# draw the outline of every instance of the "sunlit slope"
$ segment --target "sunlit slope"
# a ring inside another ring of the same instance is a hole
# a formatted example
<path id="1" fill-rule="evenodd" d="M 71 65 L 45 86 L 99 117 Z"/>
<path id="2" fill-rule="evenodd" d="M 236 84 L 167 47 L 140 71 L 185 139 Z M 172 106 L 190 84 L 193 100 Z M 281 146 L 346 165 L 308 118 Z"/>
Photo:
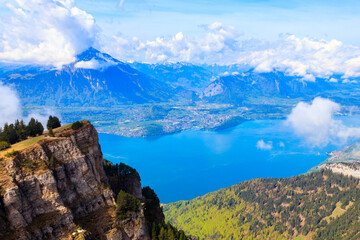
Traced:
<path id="1" fill-rule="evenodd" d="M 165 218 L 187 233 L 203 239 L 315 239 L 360 239 L 360 204 L 359 200 L 360 196 L 359 180 L 353 177 L 348 177 L 325 170 L 304 175 L 283 179 L 257 179 L 244 182 L 206 195 L 189 201 L 181 201 L 169 204 L 164 206 Z"/>

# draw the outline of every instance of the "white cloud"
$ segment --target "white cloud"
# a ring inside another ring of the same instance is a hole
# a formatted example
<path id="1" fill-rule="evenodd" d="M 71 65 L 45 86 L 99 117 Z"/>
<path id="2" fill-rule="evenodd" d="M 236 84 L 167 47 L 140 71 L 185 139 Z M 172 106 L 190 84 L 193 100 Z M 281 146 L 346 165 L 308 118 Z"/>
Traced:
<path id="1" fill-rule="evenodd" d="M 206 31 L 204 35 L 196 37 L 187 36 L 180 32 L 172 37 L 159 37 L 154 40 L 143 41 L 136 38 L 128 38 L 121 36 L 113 36 L 108 43 L 104 43 L 104 50 L 118 57 L 128 61 L 132 60 L 144 62 L 158 62 L 169 61 L 173 62 L 182 61 L 196 63 L 219 64 L 232 64 L 237 63 L 252 68 L 259 72 L 270 72 L 274 70 L 283 71 L 287 74 L 293 76 L 299 76 L 308 81 L 315 81 L 316 77 L 329 78 L 334 74 L 344 75 L 344 78 L 355 77 L 360 77 L 360 48 L 356 46 L 346 45 L 335 39 L 329 40 L 306 38 L 300 38 L 293 35 L 281 35 L 277 41 L 270 42 L 246 38 L 232 27 L 226 26 L 220 23 L 216 22 L 212 24 L 200 26 Z"/>
<path id="2" fill-rule="evenodd" d="M 93 58 L 94 59 L 92 59 L 88 61 L 82 61 L 78 62 L 75 64 L 75 68 L 92 69 L 104 69 L 108 67 L 116 64 L 115 62 L 109 61 L 110 62 L 103 61 L 99 61 Z"/>
<path id="3" fill-rule="evenodd" d="M 238 57 L 239 52 L 238 50 L 241 46 L 242 43 L 237 40 L 240 35 L 233 27 L 229 27 L 217 22 L 212 24 L 200 26 L 207 32 L 203 37 L 193 37 L 185 36 L 181 31 L 171 38 L 159 37 L 151 41 L 142 41 L 135 37 L 131 38 L 127 38 L 122 36 L 114 36 L 105 43 L 104 44 L 103 50 L 119 58 L 127 60 L 134 60 L 144 62 L 162 62 L 166 61 L 175 62 L 181 61 L 185 62 L 202 63 L 213 63 L 232 64 Z"/>
<path id="4" fill-rule="evenodd" d="M 330 143 L 335 144 L 341 144 L 346 143 L 349 138 L 360 138 L 360 128 L 348 127 L 344 125 L 342 121 L 334 119 L 334 115 L 341 109 L 340 105 L 328 99 L 318 97 L 313 100 L 311 104 L 301 102 L 296 105 L 289 116 L 287 117 L 286 124 L 292 128 L 297 135 L 304 138 L 309 143 L 315 146 L 324 146 Z"/>
<path id="5" fill-rule="evenodd" d="M 27 124 L 33 116 L 36 120 L 39 120 L 43 125 L 45 129 L 49 115 L 57 115 L 61 120 L 61 117 L 51 109 L 42 109 L 37 111 L 33 111 L 26 115 L 25 117 L 21 108 L 21 103 L 20 99 L 17 94 L 16 90 L 10 86 L 4 84 L 0 82 L 0 129 L 6 123 L 14 123 L 16 119 L 23 119 Z"/>
<path id="6" fill-rule="evenodd" d="M 73 0 L 17 0 L 6 5 L 13 11 L 11 17 L 3 18 L 0 24 L 0 29 L 2 33 L 0 36 L 0 61 L 14 63 L 52 65 L 58 67 L 74 61 L 76 55 L 94 44 L 96 40 L 98 32 L 98 28 L 93 17 L 85 12 L 76 7 Z"/>
<path id="7" fill-rule="evenodd" d="M 346 77 L 355 77 L 360 76 L 360 62 L 358 62 L 360 54 L 360 48 L 344 44 L 337 40 L 333 40 L 329 41 L 306 38 L 298 38 L 293 35 L 281 38 L 276 42 L 266 45 L 260 46 L 260 50 L 242 53 L 239 59 L 239 62 L 250 65 L 260 72 L 268 72 L 274 70 L 278 70 L 283 71 L 292 76 L 302 76 L 305 80 L 314 81 L 316 77 L 329 77 L 334 74 L 342 74 Z"/>
<path id="8" fill-rule="evenodd" d="M 270 141 L 266 142 L 263 140 L 259 140 L 256 145 L 257 148 L 261 150 L 272 150 L 273 147 L 273 143 Z"/>
<path id="9" fill-rule="evenodd" d="M 284 142 L 281 142 L 280 141 L 279 146 L 283 148 L 284 146 L 285 148 L 285 146 Z"/>
<path id="10" fill-rule="evenodd" d="M 20 115 L 21 117 L 21 106 L 20 101 L 16 92 L 12 87 L 4 85 L 0 82 L 0 127 L 1 127 L 7 122 L 14 122 Z"/>

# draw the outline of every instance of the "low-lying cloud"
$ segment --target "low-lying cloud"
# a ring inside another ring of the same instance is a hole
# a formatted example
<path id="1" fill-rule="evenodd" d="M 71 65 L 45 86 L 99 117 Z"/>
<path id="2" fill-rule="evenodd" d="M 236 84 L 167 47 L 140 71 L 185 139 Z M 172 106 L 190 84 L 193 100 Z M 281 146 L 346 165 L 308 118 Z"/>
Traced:
<path id="1" fill-rule="evenodd" d="M 1 127 L 6 123 L 13 122 L 21 116 L 21 106 L 20 101 L 15 90 L 12 87 L 4 85 L 0 82 L 0 127 Z"/>
<path id="2" fill-rule="evenodd" d="M 9 63 L 51 65 L 57 67 L 73 62 L 76 55 L 91 46 L 96 42 L 98 32 L 98 28 L 93 17 L 89 14 L 75 6 L 74 0 L 17 0 L 12 3 L 6 4 L 13 14 L 10 17 L 1 19 L 0 26 L 0 61 Z"/>
<path id="3" fill-rule="evenodd" d="M 0 128 L 2 128 L 5 123 L 14 123 L 16 119 L 23 119 L 27 124 L 32 117 L 40 121 L 46 129 L 46 125 L 49 115 L 55 115 L 62 118 L 51 109 L 42 109 L 37 111 L 33 111 L 25 115 L 23 113 L 20 99 L 17 94 L 16 90 L 12 87 L 4 84 L 0 82 Z"/>
<path id="4" fill-rule="evenodd" d="M 287 117 L 286 124 L 294 130 L 297 135 L 304 138 L 308 143 L 318 147 L 325 146 L 330 143 L 335 144 L 345 144 L 349 139 L 360 138 L 360 128 L 354 127 L 348 127 L 340 120 L 335 120 L 334 115 L 341 110 L 341 106 L 333 101 L 319 97 L 317 97 L 310 103 L 301 102 L 296 105 L 289 116 Z"/>
<path id="5" fill-rule="evenodd" d="M 256 145 L 257 148 L 261 150 L 271 150 L 273 149 L 273 145 L 272 141 L 265 142 L 264 140 L 259 140 Z"/>

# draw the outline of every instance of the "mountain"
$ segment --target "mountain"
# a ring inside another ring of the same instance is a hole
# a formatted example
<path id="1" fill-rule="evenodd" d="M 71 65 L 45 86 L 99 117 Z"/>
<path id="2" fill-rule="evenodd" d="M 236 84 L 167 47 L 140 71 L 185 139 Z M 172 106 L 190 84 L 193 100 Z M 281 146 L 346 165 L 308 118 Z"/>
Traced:
<path id="1" fill-rule="evenodd" d="M 131 66 L 143 73 L 144 73 L 158 80 L 168 84 L 175 87 L 181 87 L 185 89 L 196 91 L 200 91 L 207 86 L 216 75 L 215 75 L 210 71 L 201 66 L 193 65 L 194 64 L 180 62 L 176 63 L 153 64 L 141 63 L 135 63 L 137 62 L 131 64 Z"/>
<path id="2" fill-rule="evenodd" d="M 165 234 L 175 240 L 184 240 L 188 239 L 183 232 L 164 222 L 164 217 L 157 196 L 150 187 L 141 188 L 140 177 L 136 170 L 124 164 L 115 165 L 103 159 L 96 129 L 87 121 L 82 121 L 75 131 L 72 124 L 54 129 L 52 138 L 47 134 L 28 139 L 13 145 L 8 150 L 0 151 L 0 239 L 19 239 L 23 240 L 32 239 L 68 239 L 149 240 Z"/>
<path id="3" fill-rule="evenodd" d="M 265 96 L 270 97 L 279 97 L 288 98 L 312 96 L 316 95 L 318 93 L 326 91 L 334 88 L 332 84 L 322 79 L 317 79 L 316 82 L 305 81 L 298 77 L 287 76 L 285 73 L 281 72 L 259 73 L 253 71 L 249 71 L 244 73 L 234 73 L 219 77 L 205 88 L 205 90 L 201 93 L 200 98 L 208 101 L 215 102 L 236 103 L 240 103 L 247 99 L 252 97 L 257 98 Z"/>
<path id="4" fill-rule="evenodd" d="M 359 186 L 360 166 L 358 162 L 344 164 L 338 163 L 328 164 L 318 171 L 294 177 L 277 179 L 273 178 L 251 180 L 207 194 L 189 201 L 181 201 L 165 205 L 164 212 L 167 220 L 187 233 L 202 239 L 323 239 L 331 240 L 348 239 L 360 239 L 360 191 Z"/>
<path id="5" fill-rule="evenodd" d="M 173 97 L 175 93 L 173 88 L 138 71 L 128 65 L 113 58 L 110 55 L 102 53 L 93 48 L 90 48 L 77 56 L 75 62 L 64 66 L 60 69 L 27 66 L 23 67 L 15 67 L 0 71 L 0 80 L 8 84 L 13 84 L 18 92 L 19 95 L 25 105 L 68 106 L 111 106 L 126 103 L 141 103 L 166 101 Z"/>

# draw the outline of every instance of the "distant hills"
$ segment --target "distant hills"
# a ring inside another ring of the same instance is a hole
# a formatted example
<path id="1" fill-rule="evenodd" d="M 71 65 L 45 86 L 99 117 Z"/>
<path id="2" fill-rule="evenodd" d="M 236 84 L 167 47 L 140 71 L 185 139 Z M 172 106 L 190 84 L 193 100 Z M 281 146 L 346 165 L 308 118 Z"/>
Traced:
<path id="1" fill-rule="evenodd" d="M 0 80 L 8 84 L 13 84 L 17 90 L 24 104 L 30 106 L 91 106 L 112 106 L 122 104 L 172 102 L 191 102 L 196 101 L 220 103 L 242 104 L 245 99 L 263 97 L 273 97 L 288 98 L 313 96 L 335 90 L 341 85 L 334 81 L 330 82 L 326 79 L 318 79 L 314 82 L 304 80 L 300 77 L 287 76 L 284 72 L 259 73 L 252 70 L 247 70 L 239 65 L 222 66 L 218 65 L 195 65 L 187 63 L 171 63 L 157 64 L 135 63 L 124 63 L 107 54 L 91 48 L 76 56 L 76 62 L 63 66 L 60 70 L 42 66 L 28 66 L 0 65 Z"/>
<path id="2" fill-rule="evenodd" d="M 260 73 L 249 71 L 248 72 L 231 74 L 220 77 L 211 83 L 201 94 L 201 98 L 214 102 L 239 103 L 250 97 L 272 96 L 288 98 L 311 96 L 315 95 L 320 92 L 333 89 L 334 85 L 319 78 L 316 82 L 303 81 L 300 77 L 287 76 L 282 72 Z"/>

